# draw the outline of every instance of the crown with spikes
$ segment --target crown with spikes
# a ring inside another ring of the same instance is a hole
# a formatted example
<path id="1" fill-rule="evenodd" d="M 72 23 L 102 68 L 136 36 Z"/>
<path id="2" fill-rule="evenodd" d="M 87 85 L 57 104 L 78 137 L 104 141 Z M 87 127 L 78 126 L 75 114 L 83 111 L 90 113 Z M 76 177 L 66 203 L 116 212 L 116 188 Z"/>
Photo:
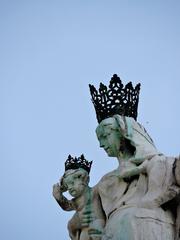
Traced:
<path id="1" fill-rule="evenodd" d="M 91 168 L 92 162 L 93 161 L 88 162 L 85 158 L 83 154 L 81 156 L 77 158 L 78 157 L 73 158 L 70 154 L 68 157 L 68 158 L 65 163 L 65 171 L 72 169 L 75 169 L 82 168 L 88 172 L 89 175 L 89 173 Z"/>
<path id="2" fill-rule="evenodd" d="M 135 86 L 135 88 L 133 87 L 132 82 L 130 82 L 124 86 L 122 83 L 120 78 L 115 74 L 114 74 L 110 81 L 109 88 L 108 90 L 107 88 L 104 84 L 100 83 L 99 92 L 98 92 L 94 86 L 89 84 L 90 92 L 92 97 L 92 101 L 94 105 L 98 122 L 99 123 L 104 119 L 111 117 L 116 114 L 118 114 L 124 116 L 133 117 L 136 121 L 137 117 L 137 113 L 139 97 L 140 87 L 140 83 Z"/>

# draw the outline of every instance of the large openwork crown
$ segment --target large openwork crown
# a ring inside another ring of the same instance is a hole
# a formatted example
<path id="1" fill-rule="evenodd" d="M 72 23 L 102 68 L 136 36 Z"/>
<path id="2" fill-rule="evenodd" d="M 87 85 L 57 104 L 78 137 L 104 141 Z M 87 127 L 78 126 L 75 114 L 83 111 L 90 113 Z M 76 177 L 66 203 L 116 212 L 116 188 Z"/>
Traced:
<path id="1" fill-rule="evenodd" d="M 100 123 L 102 120 L 117 114 L 125 116 L 132 117 L 136 120 L 137 118 L 137 113 L 139 97 L 140 87 L 140 83 L 135 86 L 135 88 L 133 87 L 132 82 L 130 82 L 124 86 L 122 83 L 120 78 L 115 74 L 114 74 L 110 81 L 109 88 L 108 90 L 107 88 L 104 84 L 100 83 L 99 92 L 98 92 L 94 86 L 89 84 L 91 96 L 92 96 L 92 101 L 94 105 L 98 122 Z"/>
<path id="2" fill-rule="evenodd" d="M 85 158 L 83 154 L 81 156 L 77 158 L 78 157 L 73 158 L 70 154 L 68 157 L 68 158 L 65 163 L 65 171 L 72 169 L 75 169 L 82 168 L 88 172 L 89 175 L 89 173 L 91 168 L 92 162 L 93 161 L 88 162 Z"/>

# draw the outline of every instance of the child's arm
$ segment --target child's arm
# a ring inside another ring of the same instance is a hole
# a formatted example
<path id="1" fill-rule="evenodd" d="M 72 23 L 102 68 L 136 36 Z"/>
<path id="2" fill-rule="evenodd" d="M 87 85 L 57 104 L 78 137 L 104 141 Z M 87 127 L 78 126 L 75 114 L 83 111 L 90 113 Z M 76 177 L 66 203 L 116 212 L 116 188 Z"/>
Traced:
<path id="1" fill-rule="evenodd" d="M 146 173 L 146 169 L 148 161 L 147 159 L 146 161 L 145 161 L 141 164 L 138 166 L 134 167 L 130 169 L 125 170 L 121 173 L 120 173 L 119 177 L 122 179 L 123 178 L 125 178 L 138 175 L 142 173 Z"/>
<path id="2" fill-rule="evenodd" d="M 57 183 L 58 184 L 54 184 L 53 187 L 53 195 L 59 205 L 63 210 L 68 211 L 75 210 L 74 204 L 72 200 L 68 200 L 64 195 L 63 197 L 63 192 L 64 192 L 67 190 L 65 189 Z"/>
<path id="3" fill-rule="evenodd" d="M 124 178 L 129 178 L 134 176 L 139 175 L 142 173 L 147 173 L 147 168 L 146 170 L 147 166 L 148 160 L 145 160 L 143 163 L 138 166 L 136 166 L 129 168 L 126 169 L 126 168 L 120 171 L 113 171 L 113 174 L 111 174 L 117 177 L 121 180 Z"/>

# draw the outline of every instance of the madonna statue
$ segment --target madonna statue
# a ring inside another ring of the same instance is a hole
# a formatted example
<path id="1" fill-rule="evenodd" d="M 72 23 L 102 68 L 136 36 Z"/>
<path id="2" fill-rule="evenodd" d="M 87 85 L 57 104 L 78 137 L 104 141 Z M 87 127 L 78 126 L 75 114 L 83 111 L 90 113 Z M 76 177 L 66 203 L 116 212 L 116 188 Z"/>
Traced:
<path id="1" fill-rule="evenodd" d="M 124 87 L 119 77 L 115 74 L 110 81 L 109 89 L 101 83 L 99 93 L 94 86 L 90 85 L 90 89 L 94 106 L 99 124 L 97 127 L 96 132 L 100 145 L 105 150 L 109 157 L 116 157 L 119 164 L 118 168 L 113 171 L 106 174 L 95 187 L 99 194 L 103 210 L 105 212 L 106 220 L 102 240 L 170 240 L 179 239 L 179 223 L 180 219 L 178 211 L 178 196 L 180 191 L 179 166 L 179 159 L 165 156 L 157 150 L 151 138 L 146 131 L 143 126 L 136 121 L 137 115 L 137 109 L 140 87 L 139 83 L 134 89 L 130 82 Z"/>

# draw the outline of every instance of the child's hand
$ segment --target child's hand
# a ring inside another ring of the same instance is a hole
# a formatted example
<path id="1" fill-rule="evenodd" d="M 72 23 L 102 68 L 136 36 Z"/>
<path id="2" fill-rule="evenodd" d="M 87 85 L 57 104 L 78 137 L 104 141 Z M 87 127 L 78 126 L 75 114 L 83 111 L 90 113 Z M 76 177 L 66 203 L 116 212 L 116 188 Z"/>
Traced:
<path id="1" fill-rule="evenodd" d="M 60 187 L 59 183 L 55 184 L 53 186 L 53 195 L 56 200 L 59 201 L 60 197 L 60 191 L 61 193 L 60 188 Z"/>
<path id="2" fill-rule="evenodd" d="M 60 183 L 59 187 L 60 185 L 60 192 L 62 193 L 67 191 L 67 187 L 64 183 L 63 181 L 63 177 L 61 177 L 59 181 Z"/>
<path id="3" fill-rule="evenodd" d="M 89 227 L 90 221 L 91 223 L 93 219 L 90 213 L 88 212 L 90 211 L 85 211 L 82 213 L 81 220 L 81 227 Z"/>
<path id="4" fill-rule="evenodd" d="M 102 236 L 90 236 L 90 240 L 101 240 L 102 238 Z"/>
<path id="5" fill-rule="evenodd" d="M 97 220 L 91 222 L 89 226 L 88 233 L 88 234 L 90 237 L 90 239 L 95 240 L 101 240 L 103 232 L 103 227 L 102 220 L 98 219 L 95 219 Z"/>
<path id="6" fill-rule="evenodd" d="M 90 240 L 101 240 L 102 236 L 102 231 L 98 231 L 97 229 L 89 228 L 88 233 L 88 234 L 90 238 Z"/>

